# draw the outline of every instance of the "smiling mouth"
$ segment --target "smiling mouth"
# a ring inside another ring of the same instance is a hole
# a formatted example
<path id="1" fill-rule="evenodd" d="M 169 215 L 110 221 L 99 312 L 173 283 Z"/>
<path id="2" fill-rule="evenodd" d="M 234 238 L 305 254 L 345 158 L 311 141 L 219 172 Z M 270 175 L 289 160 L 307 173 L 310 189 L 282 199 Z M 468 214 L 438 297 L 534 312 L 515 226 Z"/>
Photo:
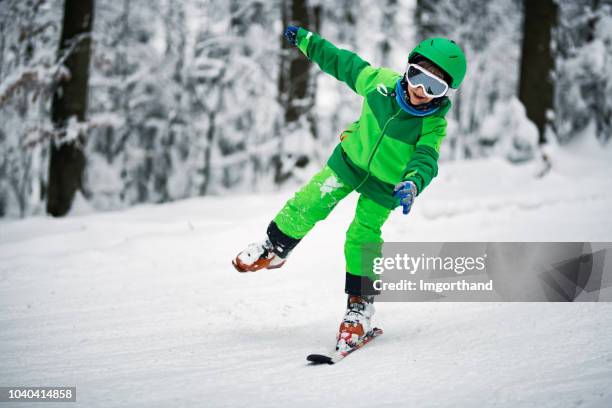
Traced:
<path id="1" fill-rule="evenodd" d="M 418 102 L 423 102 L 427 100 L 427 98 L 426 97 L 422 97 L 415 94 L 412 95 L 412 96 L 415 101 Z"/>

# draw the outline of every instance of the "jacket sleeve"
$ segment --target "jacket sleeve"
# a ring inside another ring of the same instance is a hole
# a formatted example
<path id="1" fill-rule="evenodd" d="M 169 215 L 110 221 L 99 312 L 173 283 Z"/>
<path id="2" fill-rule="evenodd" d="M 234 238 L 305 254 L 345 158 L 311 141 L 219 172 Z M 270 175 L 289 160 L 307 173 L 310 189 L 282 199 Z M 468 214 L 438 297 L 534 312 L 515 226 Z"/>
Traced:
<path id="1" fill-rule="evenodd" d="M 357 84 L 357 79 L 364 68 L 371 67 L 369 63 L 361 58 L 356 54 L 347 50 L 338 48 L 330 42 L 324 39 L 317 34 L 301 28 L 297 32 L 297 46 L 304 55 L 319 65 L 322 70 L 339 80 L 344 82 L 354 91 L 358 93 Z"/>
<path id="2" fill-rule="evenodd" d="M 408 163 L 403 180 L 407 180 L 412 181 L 416 184 L 419 195 L 438 173 L 438 163 L 440 146 L 446 134 L 446 121 L 443 117 L 435 116 L 429 117 L 423 119 L 423 125 L 422 134 L 416 144 L 415 150 Z"/>

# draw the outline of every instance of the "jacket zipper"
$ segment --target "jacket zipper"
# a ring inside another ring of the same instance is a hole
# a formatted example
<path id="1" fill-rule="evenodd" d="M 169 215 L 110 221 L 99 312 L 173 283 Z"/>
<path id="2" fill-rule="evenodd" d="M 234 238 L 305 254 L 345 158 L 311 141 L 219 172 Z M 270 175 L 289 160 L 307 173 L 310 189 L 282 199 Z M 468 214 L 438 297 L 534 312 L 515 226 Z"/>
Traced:
<path id="1" fill-rule="evenodd" d="M 381 131 L 380 135 L 369 157 L 366 169 L 367 173 L 363 180 L 356 186 L 355 190 L 359 189 L 365 182 L 369 177 L 371 175 L 370 168 L 374 155 L 380 144 L 384 135 L 386 129 L 390 122 L 392 121 L 401 113 L 402 109 L 400 108 L 391 118 L 387 120 Z"/>

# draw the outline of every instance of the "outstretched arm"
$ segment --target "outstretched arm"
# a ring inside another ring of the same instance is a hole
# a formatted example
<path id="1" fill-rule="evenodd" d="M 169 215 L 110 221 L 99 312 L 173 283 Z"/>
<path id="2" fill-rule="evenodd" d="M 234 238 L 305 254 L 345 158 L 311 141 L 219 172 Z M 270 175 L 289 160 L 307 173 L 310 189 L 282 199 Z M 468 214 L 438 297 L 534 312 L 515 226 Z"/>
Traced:
<path id="1" fill-rule="evenodd" d="M 324 39 L 317 34 L 309 31 L 303 28 L 293 26 L 289 26 L 285 33 L 285 37 L 293 44 L 297 46 L 306 57 L 318 64 L 323 71 L 344 82 L 355 92 L 360 93 L 357 86 L 357 80 L 360 73 L 367 67 L 371 68 L 369 63 L 361 58 L 356 54 L 347 50 L 338 48 L 330 42 Z"/>

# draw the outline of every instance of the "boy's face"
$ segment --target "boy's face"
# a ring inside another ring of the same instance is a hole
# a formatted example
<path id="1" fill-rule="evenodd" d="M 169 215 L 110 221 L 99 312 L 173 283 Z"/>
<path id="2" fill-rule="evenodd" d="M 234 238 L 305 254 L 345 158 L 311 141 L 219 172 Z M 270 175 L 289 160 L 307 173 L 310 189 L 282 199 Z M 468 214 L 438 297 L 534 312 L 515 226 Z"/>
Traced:
<path id="1" fill-rule="evenodd" d="M 413 87 L 408 84 L 407 89 L 410 101 L 415 106 L 428 103 L 433 100 L 433 98 L 426 96 L 422 87 L 421 86 Z"/>
<path id="2" fill-rule="evenodd" d="M 440 68 L 433 66 L 433 63 L 425 61 L 426 62 L 417 62 L 415 67 L 410 67 L 416 64 L 409 63 L 407 67 L 405 77 L 407 80 L 407 91 L 411 104 L 415 106 L 426 104 L 432 101 L 435 97 L 428 96 L 422 86 L 413 87 L 407 76 L 409 72 L 415 77 L 420 76 L 419 71 L 424 71 L 431 76 L 437 78 L 440 82 L 445 83 L 443 76 L 443 73 Z M 445 89 L 448 90 L 448 85 Z M 420 82 L 418 79 L 416 83 Z"/>

